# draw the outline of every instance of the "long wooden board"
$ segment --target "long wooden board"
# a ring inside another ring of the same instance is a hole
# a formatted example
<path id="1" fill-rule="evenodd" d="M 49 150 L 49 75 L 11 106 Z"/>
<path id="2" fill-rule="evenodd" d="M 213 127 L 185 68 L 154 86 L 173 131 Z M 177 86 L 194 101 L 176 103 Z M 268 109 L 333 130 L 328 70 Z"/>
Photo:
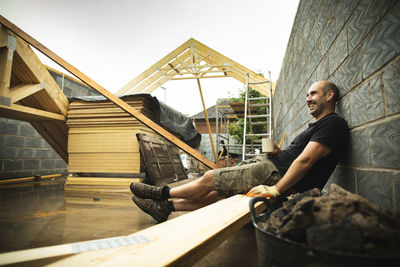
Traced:
<path id="1" fill-rule="evenodd" d="M 184 151 L 191 155 L 212 169 L 218 168 L 219 166 L 204 156 L 199 152 L 180 140 L 170 133 L 149 119 L 141 113 L 101 86 L 84 74 L 60 57 L 22 30 L 2 16 L 0 14 L 0 23 L 2 24 L 10 30 L 58 64 L 87 84 L 102 95 L 116 104 L 121 108 L 158 133 L 176 145 Z"/>
<path id="2" fill-rule="evenodd" d="M 222 200 L 213 204 L 135 233 L 129 236 L 143 238 L 148 241 L 143 243 L 114 248 L 109 248 L 75 254 L 71 244 L 25 250 L 0 254 L 0 265 L 25 262 L 26 264 L 36 262 L 46 261 L 54 266 L 190 266 L 216 247 L 228 237 L 236 232 L 251 220 L 249 209 L 249 202 L 250 198 L 243 195 L 236 195 L 226 199 Z M 256 208 L 258 212 L 266 208 L 259 202 Z M 58 257 L 64 257 L 61 261 Z"/>

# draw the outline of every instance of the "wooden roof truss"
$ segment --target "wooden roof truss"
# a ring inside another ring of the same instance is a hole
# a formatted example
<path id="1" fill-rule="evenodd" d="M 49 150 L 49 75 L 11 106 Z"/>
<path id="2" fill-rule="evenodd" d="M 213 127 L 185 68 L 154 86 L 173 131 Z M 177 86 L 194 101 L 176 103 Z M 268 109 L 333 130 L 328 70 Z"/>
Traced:
<path id="1" fill-rule="evenodd" d="M 56 83 L 47 70 L 27 43 L 0 24 L 0 115 L 3 117 L 30 122 L 33 127 L 39 132 L 54 149 L 66 162 L 68 161 L 67 150 L 67 127 L 65 122 L 65 118 L 68 108 L 68 100 Z"/>
<path id="2" fill-rule="evenodd" d="M 266 79 L 262 76 L 250 70 L 245 67 L 192 38 L 187 41 L 132 80 L 116 92 L 117 95 L 121 95 L 135 93 L 151 93 L 166 82 L 170 80 L 176 80 L 199 79 L 232 77 L 243 83 L 246 83 L 246 75 L 249 74 L 250 82 L 264 82 Z M 251 85 L 254 89 L 269 97 L 269 83 Z"/>

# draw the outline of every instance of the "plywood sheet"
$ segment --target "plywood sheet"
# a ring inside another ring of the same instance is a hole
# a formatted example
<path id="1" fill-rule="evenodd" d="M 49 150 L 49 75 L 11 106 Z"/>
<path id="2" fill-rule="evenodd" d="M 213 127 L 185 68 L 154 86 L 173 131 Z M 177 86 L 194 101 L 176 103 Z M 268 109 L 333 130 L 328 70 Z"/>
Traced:
<path id="1" fill-rule="evenodd" d="M 106 173 L 140 173 L 140 157 L 139 153 L 74 153 L 70 154 L 69 161 L 69 172 L 75 173 L 84 172 L 90 172 L 97 173 L 95 172 Z"/>

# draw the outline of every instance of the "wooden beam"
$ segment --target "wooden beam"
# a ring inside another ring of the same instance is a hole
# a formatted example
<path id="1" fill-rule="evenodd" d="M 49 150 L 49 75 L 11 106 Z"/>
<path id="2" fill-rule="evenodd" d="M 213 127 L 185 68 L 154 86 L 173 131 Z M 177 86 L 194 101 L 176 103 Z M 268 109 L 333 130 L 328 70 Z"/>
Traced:
<path id="1" fill-rule="evenodd" d="M 210 68 L 213 69 L 211 68 L 221 67 L 219 68 L 225 67 L 229 67 L 230 65 L 231 64 L 217 65 L 212 65 L 209 64 L 205 65 L 199 65 L 198 67 L 199 69 L 206 68 Z M 164 68 L 160 69 L 160 71 L 168 71 L 172 69 L 169 68 Z M 175 67 L 175 69 L 186 69 L 189 67 Z"/>
<path id="2" fill-rule="evenodd" d="M 205 116 L 206 123 L 209 135 L 211 146 L 212 149 L 215 162 L 217 162 L 217 157 L 214 145 L 211 128 L 210 125 L 208 116 L 206 107 L 204 101 L 202 90 L 201 86 L 200 81 L 201 80 L 197 79 L 197 82 L 200 94 L 203 107 L 203 111 Z"/>
<path id="3" fill-rule="evenodd" d="M 250 80 L 256 82 L 265 80 L 265 78 L 258 74 L 232 60 L 212 49 L 201 43 L 196 40 L 193 40 L 194 46 L 198 49 L 198 53 L 204 57 L 209 54 L 211 55 L 203 60 L 209 64 L 213 61 L 212 65 L 213 64 L 229 63 L 230 66 L 233 71 L 232 77 L 238 80 L 243 83 L 247 82 L 246 81 L 246 76 L 249 72 Z M 269 97 L 269 89 L 266 85 L 257 85 L 251 86 L 256 90 Z"/>
<path id="4" fill-rule="evenodd" d="M 1 48 L 0 49 L 0 96 L 3 97 L 8 97 L 9 89 L 10 85 L 11 75 L 13 56 L 13 52 L 15 52 L 7 47 L 3 47 Z"/>
<path id="5" fill-rule="evenodd" d="M 9 106 L 0 104 L 0 115 L 8 118 L 26 121 L 45 121 L 54 120 L 65 121 L 65 117 L 66 116 L 55 113 L 49 112 L 42 110 L 36 109 L 29 107 L 16 104 L 12 104 Z"/>
<path id="6" fill-rule="evenodd" d="M 150 93 L 157 89 L 158 88 L 166 82 L 170 80 L 170 78 L 165 76 L 164 77 L 160 79 L 156 82 L 145 88 L 142 92 L 143 93 Z M 184 63 L 190 60 L 190 57 L 188 57 L 184 62 Z"/>
<path id="7" fill-rule="evenodd" d="M 220 70 L 214 70 L 216 71 L 210 70 L 206 70 L 208 71 L 200 71 L 192 73 L 190 72 L 180 72 L 179 75 L 188 75 L 199 74 L 216 73 L 226 72 L 230 72 L 233 70 L 224 70 L 226 71 Z M 178 75 L 175 73 L 171 73 L 173 74 L 166 74 L 166 76 L 174 76 Z"/>
<path id="8" fill-rule="evenodd" d="M 23 42 L 20 38 L 17 37 L 17 41 L 16 52 L 21 58 L 31 71 L 37 79 L 37 83 L 45 83 L 46 87 L 44 88 L 51 97 L 54 102 L 54 108 L 58 111 L 56 112 L 66 115 L 68 110 L 69 103 L 67 97 L 63 93 L 45 67 L 27 43 Z M 0 15 L 0 22 L 2 22 L 2 18 Z M 20 36 L 22 39 L 26 40 Z"/>
<path id="9" fill-rule="evenodd" d="M 29 177 L 21 178 L 12 179 L 0 180 L 0 184 L 18 183 L 20 182 L 31 181 L 35 180 L 35 177 L 33 176 Z M 54 174 L 50 175 L 39 175 L 40 179 L 47 179 L 51 178 L 60 177 L 63 175 L 61 174 Z"/>
<path id="10" fill-rule="evenodd" d="M 22 99 L 39 91 L 44 89 L 46 85 L 45 83 L 40 83 L 42 84 L 22 84 L 14 87 L 10 89 L 9 97 L 12 99 L 12 103 L 14 103 Z"/>
<path id="11" fill-rule="evenodd" d="M 192 41 L 192 39 L 190 39 L 184 43 L 180 46 L 168 54 L 149 68 L 134 79 L 129 82 L 115 93 L 118 95 L 122 95 L 129 91 L 132 88 L 156 71 L 156 69 L 162 67 L 174 58 L 186 50 L 189 46 Z"/>
<path id="12" fill-rule="evenodd" d="M 132 92 L 134 93 L 138 93 L 142 91 L 147 87 L 151 85 L 156 82 L 163 77 L 164 74 L 158 71 L 149 77 L 148 77 L 136 86 L 127 91 L 126 93 Z M 170 62 L 171 64 L 175 66 L 175 70 L 181 63 L 179 61 L 181 60 L 186 61 L 189 56 L 189 51 L 187 51 L 181 55 L 174 60 Z M 168 73 L 175 73 L 173 69 L 169 69 Z"/>
<path id="13" fill-rule="evenodd" d="M 169 80 L 182 80 L 193 79 L 197 79 L 214 78 L 219 78 L 234 77 L 230 75 L 216 75 L 214 76 L 200 76 L 190 77 L 176 78 L 172 78 Z"/>
<path id="14" fill-rule="evenodd" d="M 3 47 L 7 47 L 8 43 L 8 31 L 4 29 L 4 28 L 1 24 L 0 27 L 0 48 Z"/>
<path id="15" fill-rule="evenodd" d="M 174 65 L 170 63 L 167 64 L 172 68 L 170 69 L 172 69 L 178 74 L 180 74 L 180 71 L 176 69 Z"/>
<path id="16" fill-rule="evenodd" d="M 57 266 L 86 266 L 91 265 L 104 266 L 190 266 L 215 248 L 230 236 L 234 234 L 251 220 L 249 209 L 249 202 L 250 198 L 243 195 L 236 195 L 205 207 L 135 233 L 129 236 L 147 240 L 139 244 L 136 244 L 85 252 L 77 254 L 73 247 L 83 242 L 48 247 L 31 249 L 0 254 L 0 265 L 19 263 L 30 264 L 36 263 L 40 265 L 45 263 Z M 264 204 L 260 202 L 255 205 L 256 212 L 258 213 L 265 209 Z"/>
<path id="17" fill-rule="evenodd" d="M 218 168 L 219 166 L 204 156 L 199 152 L 192 148 L 160 126 L 154 122 L 113 94 L 108 91 L 84 74 L 67 62 L 39 42 L 6 19 L 2 16 L 0 16 L 0 23 L 2 24 L 44 54 L 91 87 L 124 110 L 133 116 L 141 122 L 161 135 L 165 138 L 173 143 L 186 152 L 202 162 L 207 166 L 213 169 Z"/>

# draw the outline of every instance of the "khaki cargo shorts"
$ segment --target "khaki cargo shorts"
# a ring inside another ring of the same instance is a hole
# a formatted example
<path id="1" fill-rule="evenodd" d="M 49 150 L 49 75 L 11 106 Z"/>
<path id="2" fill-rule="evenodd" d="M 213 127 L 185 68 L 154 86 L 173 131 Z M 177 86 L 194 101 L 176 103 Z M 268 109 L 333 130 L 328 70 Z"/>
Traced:
<path id="1" fill-rule="evenodd" d="M 258 157 L 246 160 L 236 166 L 218 169 L 213 171 L 214 179 L 218 195 L 224 197 L 229 197 L 238 194 L 245 194 L 252 188 L 258 185 L 264 184 L 265 185 L 275 185 L 281 178 L 281 176 L 273 163 L 264 156 L 258 156 Z"/>

